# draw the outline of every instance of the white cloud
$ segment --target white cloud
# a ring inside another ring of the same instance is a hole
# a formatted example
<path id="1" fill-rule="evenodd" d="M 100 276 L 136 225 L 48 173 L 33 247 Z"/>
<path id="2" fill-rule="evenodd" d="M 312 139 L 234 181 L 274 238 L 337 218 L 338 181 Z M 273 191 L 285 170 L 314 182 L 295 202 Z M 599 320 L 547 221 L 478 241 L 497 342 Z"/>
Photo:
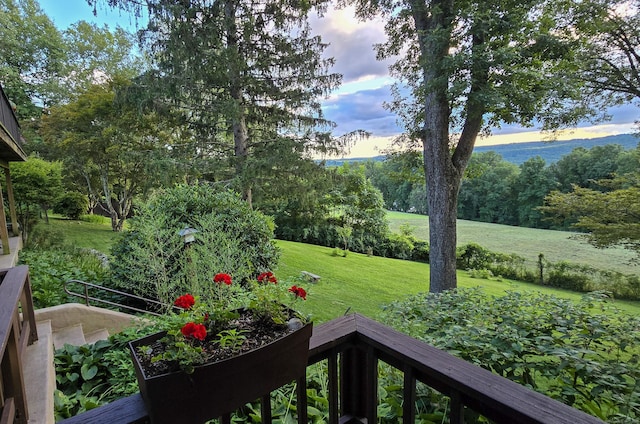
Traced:
<path id="1" fill-rule="evenodd" d="M 321 35 L 323 41 L 329 44 L 325 52 L 326 56 L 335 58 L 334 72 L 342 74 L 345 83 L 388 77 L 388 69 L 389 61 L 377 61 L 373 46 L 386 40 L 383 21 L 377 20 L 362 22 L 355 17 L 354 7 L 350 7 L 338 10 L 332 7 L 321 17 L 315 16 L 311 18 L 311 25 L 315 34 Z"/>

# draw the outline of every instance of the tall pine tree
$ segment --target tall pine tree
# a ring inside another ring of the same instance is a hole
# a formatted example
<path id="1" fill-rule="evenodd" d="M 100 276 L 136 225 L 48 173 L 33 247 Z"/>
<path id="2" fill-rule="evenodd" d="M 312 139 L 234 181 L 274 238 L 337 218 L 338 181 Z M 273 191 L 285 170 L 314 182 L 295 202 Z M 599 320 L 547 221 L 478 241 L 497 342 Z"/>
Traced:
<path id="1" fill-rule="evenodd" d="M 218 1 L 206 0 L 149 0 L 147 4 L 149 16 L 148 26 L 141 34 L 145 46 L 149 47 L 155 60 L 154 79 L 162 89 L 160 97 L 182 112 L 194 140 L 192 153 L 195 158 L 218 164 L 211 178 L 219 180 L 231 179 L 250 203 L 254 186 L 292 168 L 292 164 L 313 152 L 330 152 L 338 147 L 339 141 L 329 135 L 333 125 L 323 118 L 319 100 L 339 85 L 341 77 L 328 71 L 334 60 L 321 57 L 325 46 L 319 37 L 311 34 L 307 16 L 312 8 L 324 10 L 325 1 L 227 0 Z M 106 0 L 109 5 L 140 12 L 139 3 L 131 0 Z M 88 0 L 94 7 L 101 0 Z"/>

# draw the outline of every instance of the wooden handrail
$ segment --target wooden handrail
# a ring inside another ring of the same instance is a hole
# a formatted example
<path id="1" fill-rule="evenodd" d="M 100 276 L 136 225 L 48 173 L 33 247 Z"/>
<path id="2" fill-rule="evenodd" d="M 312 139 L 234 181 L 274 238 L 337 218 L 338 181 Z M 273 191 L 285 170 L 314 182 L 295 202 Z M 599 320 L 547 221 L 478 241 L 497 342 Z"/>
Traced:
<path id="1" fill-rule="evenodd" d="M 6 95 L 3 89 L 0 86 L 0 125 L 2 125 L 4 131 L 12 138 L 15 143 L 20 143 L 20 128 L 18 120 L 9 100 Z"/>
<path id="2" fill-rule="evenodd" d="M 37 340 L 37 331 L 28 270 L 28 266 L 20 266 L 0 271 L 0 357 L 1 361 L 0 374 L 0 405 L 4 405 L 0 410 L 0 424 L 27 423 L 28 419 L 28 412 L 23 374 L 22 361 L 27 345 L 31 344 Z"/>
<path id="3" fill-rule="evenodd" d="M 309 365 L 324 360 L 328 360 L 329 388 L 329 423 L 334 424 L 362 422 L 377 423 L 377 379 L 378 361 L 383 361 L 405 373 L 403 423 L 415 423 L 415 407 L 412 401 L 415 397 L 415 385 L 418 380 L 450 397 L 450 423 L 459 424 L 464 422 L 463 414 L 465 406 L 472 409 L 497 423 L 572 424 L 595 424 L 603 421 L 465 361 L 360 315 L 354 314 L 345 316 L 315 327 L 310 343 Z M 63 421 L 59 424 L 73 424 L 90 422 L 95 424 L 130 423 L 144 423 L 147 418 L 143 401 L 139 395 L 134 395 Z M 299 407 L 304 391 L 298 390 Z M 263 415 L 270 416 L 270 411 Z M 263 400 L 262 405 L 269 404 Z"/>

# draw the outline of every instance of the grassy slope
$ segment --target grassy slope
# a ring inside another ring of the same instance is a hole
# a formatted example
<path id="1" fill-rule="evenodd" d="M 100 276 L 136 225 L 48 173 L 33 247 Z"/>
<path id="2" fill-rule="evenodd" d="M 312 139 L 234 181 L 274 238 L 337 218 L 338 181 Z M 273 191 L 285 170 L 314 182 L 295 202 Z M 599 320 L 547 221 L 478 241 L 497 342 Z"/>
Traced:
<path id="1" fill-rule="evenodd" d="M 428 264 L 349 253 L 347 257 L 332 256 L 332 248 L 282 241 L 277 241 L 282 251 L 281 262 L 276 274 L 283 284 L 287 280 L 292 283 L 303 285 L 309 292 L 308 300 L 296 306 L 308 313 L 312 314 L 317 322 L 323 322 L 344 314 L 347 309 L 375 318 L 383 305 L 415 293 L 428 292 Z M 108 253 L 116 235 L 111 230 L 107 220 L 104 224 L 55 219 L 50 220 L 52 225 L 64 230 L 66 242 L 80 247 L 93 248 Z M 578 299 L 582 296 L 576 293 L 543 287 L 525 283 L 504 282 L 469 278 L 466 272 L 458 272 L 459 287 L 482 286 L 487 293 L 498 295 L 509 289 L 520 291 L 536 290 L 572 299 Z M 621 309 L 631 313 L 640 314 L 640 302 L 627 302 L 617 301 L 616 303 Z M 311 272 L 322 277 L 318 283 L 312 284 L 299 278 L 302 270 Z"/>
<path id="2" fill-rule="evenodd" d="M 576 233 L 559 231 L 535 229 L 462 220 L 458 220 L 458 245 L 474 242 L 492 251 L 518 254 L 533 263 L 537 260 L 539 253 L 543 253 L 546 259 L 552 262 L 565 261 L 592 266 L 599 269 L 613 270 L 628 274 L 636 274 L 640 273 L 640 267 L 629 264 L 634 255 L 631 251 L 619 248 L 598 249 L 584 242 L 569 238 Z M 388 217 L 391 231 L 398 231 L 401 224 L 406 223 L 413 227 L 415 236 L 419 239 L 428 240 L 428 216 L 397 212 L 388 212 Z"/>
<path id="3" fill-rule="evenodd" d="M 84 248 L 94 248 L 108 255 L 117 235 L 112 231 L 108 218 L 104 218 L 101 223 L 71 220 L 55 216 L 49 218 L 51 225 L 61 229 L 64 233 L 64 239 L 65 243 Z M 41 223 L 40 225 L 46 225 Z"/>
<path id="4" fill-rule="evenodd" d="M 341 315 L 350 307 L 350 312 L 357 312 L 375 318 L 384 304 L 400 299 L 412 294 L 428 291 L 428 274 L 429 266 L 425 264 L 388 258 L 371 257 L 350 252 L 346 258 L 331 255 L 333 249 L 325 247 L 282 241 L 277 241 L 282 251 L 280 265 L 276 273 L 281 281 L 287 279 L 297 284 L 301 271 L 306 271 L 322 276 L 318 283 L 302 283 L 309 293 L 308 300 L 301 305 L 297 305 L 301 310 L 312 314 L 317 322 L 326 321 Z M 581 294 L 519 282 L 488 280 L 470 278 L 467 273 L 462 271 L 458 273 L 459 287 L 467 287 L 482 286 L 487 294 L 500 295 L 506 290 L 515 290 L 521 292 L 536 291 L 576 300 L 580 299 Z M 640 302 L 630 302 L 616 301 L 616 305 L 622 310 L 636 314 L 640 313 Z"/>

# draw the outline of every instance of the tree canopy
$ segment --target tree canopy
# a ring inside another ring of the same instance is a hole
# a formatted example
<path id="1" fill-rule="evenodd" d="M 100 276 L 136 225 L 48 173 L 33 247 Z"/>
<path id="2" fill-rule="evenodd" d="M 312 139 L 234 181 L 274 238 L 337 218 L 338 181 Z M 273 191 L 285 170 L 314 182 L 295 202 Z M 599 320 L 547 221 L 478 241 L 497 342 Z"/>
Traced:
<path id="1" fill-rule="evenodd" d="M 201 0 L 177 3 L 169 0 L 148 1 L 149 23 L 143 34 L 144 46 L 152 52 L 154 71 L 149 74 L 157 92 L 156 101 L 165 102 L 182 114 L 194 140 L 193 145 L 202 160 L 213 160 L 217 172 L 209 172 L 209 177 L 218 180 L 232 179 L 235 187 L 251 202 L 253 187 L 278 174 L 273 168 L 293 168 L 296 161 L 314 151 L 327 151 L 337 148 L 337 140 L 329 135 L 333 124 L 323 118 L 319 100 L 339 84 L 341 77 L 328 71 L 332 61 L 321 56 L 325 46 L 318 36 L 311 35 L 307 17 L 312 8 L 324 9 L 324 2 L 284 3 L 272 0 L 257 2 L 246 0 L 227 0 L 220 2 Z M 107 3 L 132 11 L 140 11 L 140 3 L 129 0 L 114 0 Z M 88 0 L 94 6 L 100 0 Z"/>
<path id="2" fill-rule="evenodd" d="M 377 48 L 380 58 L 400 57 L 390 69 L 401 82 L 394 91 L 395 100 L 388 106 L 402 117 L 406 132 L 405 138 L 412 145 L 421 145 L 424 153 L 424 165 L 428 196 L 430 237 L 430 290 L 436 292 L 456 287 L 456 214 L 458 191 L 478 134 L 504 124 L 531 126 L 537 122 L 549 130 L 576 123 L 579 118 L 593 115 L 583 103 L 577 82 L 565 77 L 575 67 L 571 41 L 561 38 L 560 33 L 567 23 L 565 3 L 561 1 L 464 1 L 440 0 L 386 1 L 354 0 L 359 15 L 365 19 L 381 12 L 386 17 L 388 41 Z"/>
<path id="3" fill-rule="evenodd" d="M 640 34 L 637 30 L 640 26 L 640 3 L 636 0 L 591 0 L 584 2 L 577 2 L 572 7 L 564 33 L 567 38 L 573 39 L 579 68 L 575 75 L 584 82 L 584 94 L 593 102 L 604 107 L 614 104 L 634 103 L 639 106 L 640 94 L 640 76 L 638 72 L 640 65 Z"/>
<path id="4" fill-rule="evenodd" d="M 111 218 L 113 231 L 121 231 L 124 222 L 131 210 L 133 199 L 164 182 L 172 175 L 171 166 L 166 166 L 169 150 L 165 147 L 171 144 L 172 134 L 164 128 L 157 114 L 151 113 L 141 114 L 137 106 L 127 95 L 131 82 L 116 76 L 108 84 L 91 86 L 74 101 L 52 108 L 50 114 L 43 119 L 43 133 L 47 142 L 54 145 L 70 171 L 80 174 L 90 198 L 99 199 L 99 205 L 107 211 Z M 160 171 L 156 166 L 158 162 L 154 159 L 158 154 L 164 163 Z"/>
<path id="5" fill-rule="evenodd" d="M 619 246 L 635 251 L 640 259 L 640 174 L 636 173 L 611 181 L 602 181 L 604 185 L 619 187 L 610 191 L 603 192 L 592 189 L 574 186 L 572 191 L 567 193 L 556 191 L 548 195 L 545 199 L 545 205 L 540 209 L 557 220 L 569 220 L 574 221 L 574 227 L 588 233 L 581 235 L 589 243 L 600 248 Z"/>
<path id="6" fill-rule="evenodd" d="M 41 108 L 57 102 L 60 97 L 57 80 L 63 75 L 63 64 L 66 57 L 66 51 L 62 36 L 53 23 L 39 6 L 36 0 L 3 0 L 0 4 L 0 60 L 0 81 L 6 94 L 17 106 L 17 116 L 21 120 L 39 117 Z"/>

